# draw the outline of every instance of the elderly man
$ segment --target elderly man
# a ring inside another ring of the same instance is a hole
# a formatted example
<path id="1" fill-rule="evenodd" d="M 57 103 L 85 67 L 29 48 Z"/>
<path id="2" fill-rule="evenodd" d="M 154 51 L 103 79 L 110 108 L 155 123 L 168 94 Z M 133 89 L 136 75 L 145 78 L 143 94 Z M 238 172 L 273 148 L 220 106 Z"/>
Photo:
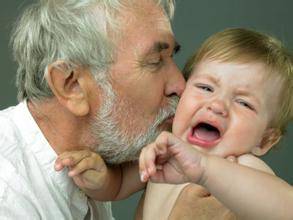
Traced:
<path id="1" fill-rule="evenodd" d="M 0 219 L 112 219 L 110 203 L 93 202 L 74 184 L 65 171 L 59 173 L 54 170 L 54 163 L 58 155 L 65 151 L 80 150 L 82 146 L 90 146 L 104 158 L 106 162 L 117 164 L 136 159 L 141 148 L 154 139 L 160 131 L 169 129 L 175 110 L 174 103 L 183 91 L 185 82 L 172 57 L 178 48 L 172 33 L 169 20 L 173 15 L 174 6 L 171 0 L 43 0 L 27 8 L 14 30 L 13 39 L 13 52 L 18 65 L 17 79 L 18 95 L 20 102 L 17 106 L 0 111 Z"/>

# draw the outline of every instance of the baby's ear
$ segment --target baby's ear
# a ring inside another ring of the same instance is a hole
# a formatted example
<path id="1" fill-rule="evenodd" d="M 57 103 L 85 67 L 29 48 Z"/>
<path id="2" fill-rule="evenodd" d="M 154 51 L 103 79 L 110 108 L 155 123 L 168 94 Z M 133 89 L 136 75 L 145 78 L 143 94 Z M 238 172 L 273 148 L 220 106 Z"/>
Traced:
<path id="1" fill-rule="evenodd" d="M 278 143 L 282 136 L 281 133 L 280 129 L 274 128 L 270 128 L 266 130 L 264 134 L 260 144 L 252 149 L 251 152 L 253 154 L 257 156 L 261 156 L 267 153 L 272 147 Z"/>

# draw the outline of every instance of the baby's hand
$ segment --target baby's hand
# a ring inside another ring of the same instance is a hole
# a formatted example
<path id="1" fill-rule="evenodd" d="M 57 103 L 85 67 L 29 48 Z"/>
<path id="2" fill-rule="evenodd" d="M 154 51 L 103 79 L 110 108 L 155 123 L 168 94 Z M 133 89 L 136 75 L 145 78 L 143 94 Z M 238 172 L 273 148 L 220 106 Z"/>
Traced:
<path id="1" fill-rule="evenodd" d="M 154 182 L 159 182 L 177 184 L 188 182 L 198 183 L 203 175 L 206 157 L 189 144 L 182 141 L 178 138 L 172 134 L 167 132 L 162 132 L 158 137 L 155 142 L 143 148 L 139 160 L 139 165 L 141 177 L 141 181 L 145 182 L 149 179 Z"/>
<path id="2" fill-rule="evenodd" d="M 59 155 L 55 162 L 55 170 L 60 171 L 67 166 L 69 170 L 68 175 L 72 177 L 77 186 L 83 189 L 96 190 L 100 189 L 105 183 L 107 174 L 107 168 L 103 160 L 97 153 L 87 150 L 82 150 L 78 151 L 71 151 L 65 152 Z"/>

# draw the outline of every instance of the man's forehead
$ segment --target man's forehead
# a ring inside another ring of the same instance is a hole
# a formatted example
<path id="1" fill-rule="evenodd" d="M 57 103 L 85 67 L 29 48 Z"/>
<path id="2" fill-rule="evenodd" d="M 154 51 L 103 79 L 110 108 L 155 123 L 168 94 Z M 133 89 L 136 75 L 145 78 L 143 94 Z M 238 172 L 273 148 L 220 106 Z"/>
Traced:
<path id="1" fill-rule="evenodd" d="M 144 9 L 143 12 L 139 12 L 147 6 L 142 7 L 137 10 L 131 9 L 122 16 L 122 31 L 123 35 L 122 44 L 124 49 L 128 49 L 133 48 L 136 54 L 140 55 L 160 52 L 162 51 L 173 50 L 178 45 L 175 41 L 171 26 L 170 21 L 158 5 L 149 5 L 152 9 L 150 12 L 149 9 L 147 14 Z"/>

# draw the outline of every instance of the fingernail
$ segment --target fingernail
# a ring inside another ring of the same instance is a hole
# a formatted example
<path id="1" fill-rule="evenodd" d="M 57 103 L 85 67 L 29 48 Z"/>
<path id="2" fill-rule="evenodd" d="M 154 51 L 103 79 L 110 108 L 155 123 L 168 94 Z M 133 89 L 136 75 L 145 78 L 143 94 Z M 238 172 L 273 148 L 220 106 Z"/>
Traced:
<path id="1" fill-rule="evenodd" d="M 140 178 L 141 182 L 145 182 L 145 172 L 143 170 L 140 174 Z"/>
<path id="2" fill-rule="evenodd" d="M 228 161 L 232 162 L 236 162 L 236 159 L 234 157 L 230 157 L 229 156 Z"/>
<path id="3" fill-rule="evenodd" d="M 158 170 L 162 170 L 163 168 L 163 166 L 161 165 L 156 165 L 156 169 Z"/>
<path id="4" fill-rule="evenodd" d="M 55 169 L 58 170 L 62 167 L 61 166 L 58 162 L 56 165 L 55 163 Z"/>
<path id="5" fill-rule="evenodd" d="M 75 172 L 73 171 L 69 171 L 68 174 L 70 177 L 74 176 Z"/>

